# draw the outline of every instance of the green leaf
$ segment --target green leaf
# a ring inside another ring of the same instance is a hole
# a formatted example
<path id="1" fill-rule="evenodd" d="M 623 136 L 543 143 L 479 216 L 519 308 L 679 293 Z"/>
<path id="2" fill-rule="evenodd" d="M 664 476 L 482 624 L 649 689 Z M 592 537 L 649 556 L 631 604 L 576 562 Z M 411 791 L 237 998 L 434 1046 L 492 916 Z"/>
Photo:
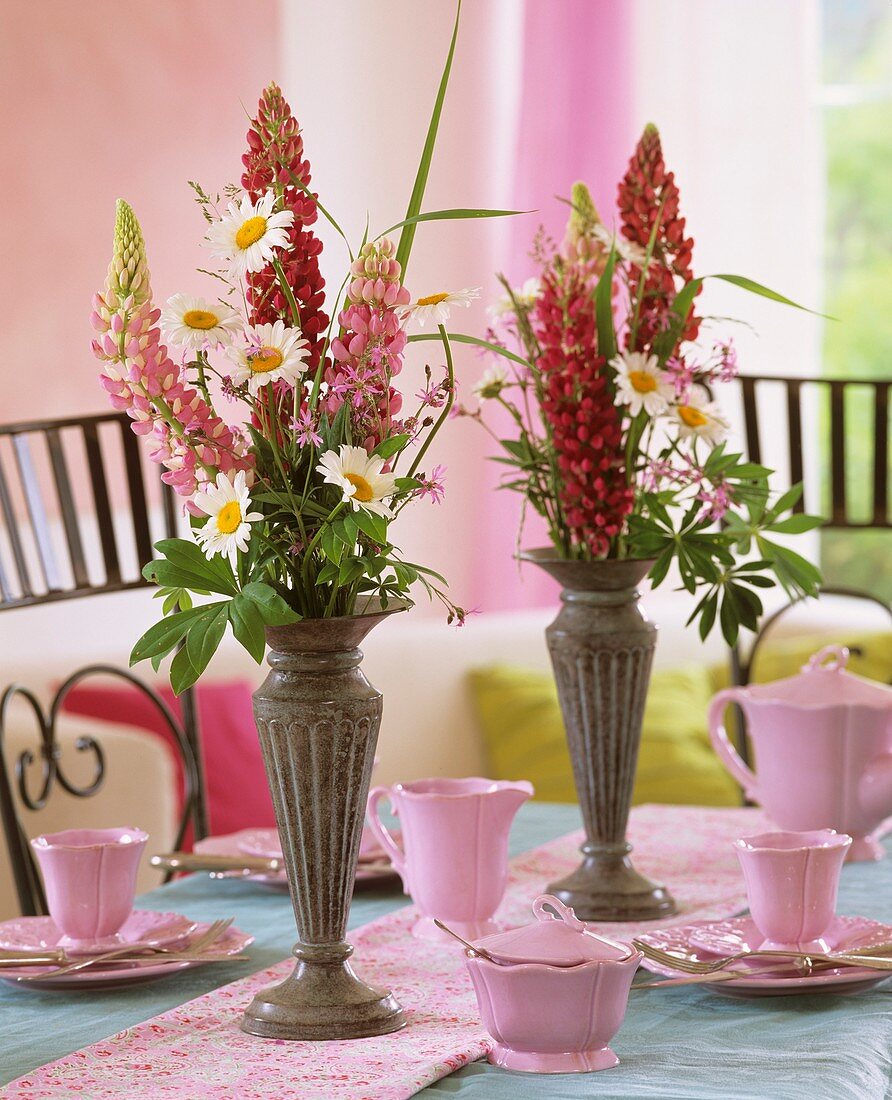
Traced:
<path id="1" fill-rule="evenodd" d="M 162 657 L 172 650 L 184 636 L 195 619 L 206 611 L 207 607 L 223 607 L 223 600 L 218 603 L 182 611 L 168 616 L 145 632 L 135 644 L 131 652 L 129 662 L 131 666 L 143 660 L 157 656 Z"/>
<path id="2" fill-rule="evenodd" d="M 200 674 L 193 666 L 186 647 L 182 647 L 175 655 L 170 665 L 170 680 L 174 693 L 179 696 L 196 682 Z"/>
<path id="3" fill-rule="evenodd" d="M 277 626 L 286 625 L 299 621 L 302 617 L 291 608 L 277 591 L 269 585 L 256 581 L 250 583 L 243 589 L 242 594 L 257 605 L 265 624 L 269 626 Z"/>
<path id="4" fill-rule="evenodd" d="M 447 220 L 475 219 L 514 216 L 534 212 L 528 211 L 470 208 L 455 208 L 427 212 L 408 217 L 385 230 L 380 236 L 387 236 L 396 230 L 408 226 L 413 226 L 423 222 Z"/>
<path id="5" fill-rule="evenodd" d="M 396 488 L 400 491 L 410 491 L 421 487 L 422 483 L 418 478 L 402 477 L 396 477 L 395 482 Z"/>
<path id="6" fill-rule="evenodd" d="M 450 76 L 456 46 L 461 10 L 461 0 L 458 0 L 452 36 L 443 72 L 441 78 L 413 189 L 406 212 L 406 220 L 413 219 L 420 214 L 437 136 L 439 124 Z M 404 226 L 401 232 L 396 258 L 401 268 L 402 278 L 404 282 L 417 224 L 413 222 Z"/>
<path id="7" fill-rule="evenodd" d="M 705 277 L 728 282 L 754 294 L 811 314 L 826 319 L 835 320 L 835 318 L 803 306 L 781 294 L 755 281 L 744 276 L 729 274 L 717 274 Z"/>
<path id="8" fill-rule="evenodd" d="M 258 664 L 262 662 L 265 651 L 265 642 L 264 621 L 257 604 L 240 593 L 230 603 L 228 609 L 229 620 L 232 625 L 234 635 L 239 643 L 245 648 Z"/>
<path id="9" fill-rule="evenodd" d="M 229 561 L 218 554 L 209 560 L 195 543 L 181 539 L 170 539 L 157 542 L 155 546 L 173 566 L 201 575 L 205 575 L 216 580 L 220 586 L 217 591 L 226 590 L 234 594 L 238 591 Z"/>
<path id="10" fill-rule="evenodd" d="M 803 514 L 795 514 L 771 524 L 768 529 L 774 533 L 791 534 L 798 534 L 813 530 L 821 526 L 827 521 L 822 517 Z"/>
<path id="11" fill-rule="evenodd" d="M 598 353 L 609 361 L 617 354 L 617 345 L 612 303 L 613 279 L 616 257 L 615 244 L 611 248 L 603 273 L 598 282 L 595 293 L 596 317 L 598 337 Z"/>
<path id="12" fill-rule="evenodd" d="M 202 613 L 191 623 L 186 635 L 186 649 L 190 663 L 199 676 L 203 673 L 217 649 L 224 634 L 228 619 L 228 604 L 221 604 L 202 609 Z"/>
<path id="13" fill-rule="evenodd" d="M 410 437 L 408 434 L 400 434 L 384 440 L 372 451 L 372 454 L 387 459 L 403 449 L 409 441 Z"/>
<path id="14" fill-rule="evenodd" d="M 355 520 L 358 527 L 370 538 L 379 545 L 387 544 L 387 520 L 383 517 L 360 508 L 355 514 Z"/>
<path id="15" fill-rule="evenodd" d="M 526 359 L 497 344 L 467 334 L 447 332 L 448 339 L 452 342 L 462 343 L 477 346 L 500 355 L 505 358 L 518 363 L 529 369 L 534 369 L 532 364 Z M 416 333 L 408 336 L 408 342 L 436 341 L 442 343 L 442 337 L 437 333 Z"/>

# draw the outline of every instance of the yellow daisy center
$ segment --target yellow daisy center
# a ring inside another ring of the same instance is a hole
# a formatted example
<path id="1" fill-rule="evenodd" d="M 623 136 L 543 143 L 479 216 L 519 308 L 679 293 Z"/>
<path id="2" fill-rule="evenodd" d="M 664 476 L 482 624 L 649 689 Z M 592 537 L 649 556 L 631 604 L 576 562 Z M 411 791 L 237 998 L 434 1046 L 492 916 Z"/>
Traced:
<path id="1" fill-rule="evenodd" d="M 257 353 L 248 357 L 248 365 L 253 373 L 268 373 L 278 368 L 283 363 L 283 354 L 277 349 L 269 347 L 262 347 Z"/>
<path id="2" fill-rule="evenodd" d="M 679 416 L 688 427 L 694 429 L 701 427 L 708 423 L 708 418 L 698 409 L 692 406 L 681 406 L 678 410 Z"/>
<path id="3" fill-rule="evenodd" d="M 184 324 L 188 327 L 201 330 L 208 330 L 214 328 L 219 322 L 217 315 L 209 311 L 200 309 L 193 309 L 185 312 L 182 319 Z"/>
<path id="4" fill-rule="evenodd" d="M 238 501 L 231 501 L 224 505 L 217 514 L 216 521 L 216 525 L 219 532 L 226 535 L 234 533 L 238 528 L 242 521 L 242 513 L 240 505 Z"/>
<path id="5" fill-rule="evenodd" d="M 343 477 L 355 487 L 355 492 L 353 498 L 363 503 L 368 503 L 374 499 L 374 495 L 372 487 L 368 480 L 360 475 L 353 473 L 345 473 Z"/>
<path id="6" fill-rule="evenodd" d="M 643 394 L 650 393 L 656 390 L 657 386 L 657 382 L 653 375 L 643 370 L 632 370 L 628 372 L 629 380 L 636 391 Z"/>
<path id="7" fill-rule="evenodd" d="M 267 219 L 261 216 L 255 216 L 246 220 L 237 231 L 235 237 L 236 244 L 240 249 L 245 250 L 262 238 L 266 231 Z"/>
<path id="8" fill-rule="evenodd" d="M 449 296 L 448 292 L 441 292 L 441 293 L 419 298 L 416 305 L 423 306 L 430 306 L 439 304 L 446 300 Z"/>

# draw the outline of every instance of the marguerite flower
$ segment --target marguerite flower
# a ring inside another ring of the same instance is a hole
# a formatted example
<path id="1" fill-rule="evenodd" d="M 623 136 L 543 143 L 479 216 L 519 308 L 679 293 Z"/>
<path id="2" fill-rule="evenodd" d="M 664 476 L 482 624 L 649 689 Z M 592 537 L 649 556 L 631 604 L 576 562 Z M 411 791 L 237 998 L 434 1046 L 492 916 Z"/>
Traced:
<path id="1" fill-rule="evenodd" d="M 177 293 L 167 300 L 166 306 L 161 313 L 160 323 L 163 335 L 167 343 L 197 351 L 229 344 L 234 336 L 242 327 L 240 319 L 236 311 L 220 303 L 213 303 L 201 298 Z"/>
<path id="2" fill-rule="evenodd" d="M 250 495 L 244 471 L 238 471 L 233 482 L 225 473 L 218 473 L 215 484 L 211 483 L 193 496 L 191 503 L 202 512 L 209 516 L 207 523 L 195 532 L 196 536 L 207 559 L 219 554 L 235 558 L 237 550 L 247 551 L 250 534 L 250 524 L 263 518 L 262 513 L 250 512 Z"/>
<path id="3" fill-rule="evenodd" d="M 436 324 L 444 324 L 449 318 L 452 306 L 461 306 L 468 307 L 472 301 L 480 297 L 480 287 L 451 292 L 442 292 L 419 298 L 406 309 L 405 316 L 410 316 L 417 320 L 421 327 L 430 319 Z"/>
<path id="4" fill-rule="evenodd" d="M 278 320 L 273 324 L 257 325 L 245 334 L 250 342 L 247 347 L 231 347 L 228 352 L 236 367 L 232 375 L 232 382 L 238 385 L 247 382 L 250 394 L 255 395 L 267 384 L 281 379 L 292 385 L 307 370 L 308 342 L 302 336 L 299 329 L 286 327 L 282 320 Z"/>
<path id="5" fill-rule="evenodd" d="M 294 214 L 289 210 L 272 213 L 276 198 L 274 192 L 268 192 L 255 203 L 245 194 L 238 203 L 231 201 L 225 215 L 210 227 L 207 237 L 213 256 L 229 263 L 229 277 L 238 278 L 250 272 L 258 272 L 267 267 L 274 257 L 275 249 L 287 247 L 288 243 L 287 229 L 292 225 Z"/>
<path id="6" fill-rule="evenodd" d="M 317 472 L 323 475 L 323 481 L 339 486 L 343 491 L 343 500 L 352 504 L 354 509 L 362 508 L 388 518 L 392 516 L 390 510 L 383 500 L 393 495 L 396 490 L 396 476 L 389 473 L 382 473 L 384 459 L 379 456 L 370 455 L 363 447 L 340 445 L 339 451 L 329 450 L 321 456 Z"/>
<path id="7" fill-rule="evenodd" d="M 666 411 L 674 394 L 674 387 L 664 371 L 659 368 L 657 357 L 640 352 L 624 351 L 609 363 L 617 372 L 616 404 L 628 406 L 631 417 L 637 416 L 643 408 L 649 416 L 655 417 Z"/>
<path id="8" fill-rule="evenodd" d="M 507 292 L 488 308 L 489 315 L 495 319 L 514 312 L 514 301 L 524 310 L 529 311 L 534 305 L 541 292 L 541 280 L 535 276 L 528 279 L 519 287 L 512 289 L 513 299 Z"/>
<path id="9" fill-rule="evenodd" d="M 613 247 L 619 258 L 641 268 L 645 267 L 646 255 L 646 250 L 637 243 L 612 233 L 604 224 L 599 222 L 591 230 L 592 236 L 609 251 Z"/>
<path id="10" fill-rule="evenodd" d="M 684 401 L 673 406 L 671 412 L 678 425 L 680 439 L 695 437 L 704 438 L 714 447 L 725 439 L 731 426 L 722 413 L 718 404 L 710 400 L 706 389 L 699 385 L 694 385 Z"/>
<path id="11" fill-rule="evenodd" d="M 498 364 L 494 364 L 486 369 L 479 380 L 473 387 L 472 391 L 481 402 L 497 397 L 508 383 L 508 374 L 505 368 Z"/>

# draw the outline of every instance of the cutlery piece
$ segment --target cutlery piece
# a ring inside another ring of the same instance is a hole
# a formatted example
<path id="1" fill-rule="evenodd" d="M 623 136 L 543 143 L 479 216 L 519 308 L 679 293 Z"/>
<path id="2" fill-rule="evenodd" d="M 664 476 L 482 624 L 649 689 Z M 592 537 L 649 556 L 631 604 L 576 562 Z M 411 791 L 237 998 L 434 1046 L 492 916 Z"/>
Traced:
<path id="1" fill-rule="evenodd" d="M 150 859 L 150 865 L 161 870 L 187 872 L 208 871 L 212 872 L 241 871 L 247 874 L 266 873 L 277 873 L 285 870 L 284 859 L 248 856 L 226 856 L 185 852 L 173 852 L 153 855 Z"/>
<path id="2" fill-rule="evenodd" d="M 160 957 L 190 961 L 219 961 L 221 956 L 207 956 L 204 952 L 222 937 L 232 924 L 234 917 L 213 922 L 202 935 L 186 943 L 179 951 L 175 948 L 132 945 L 69 963 L 51 971 L 33 975 L 23 975 L 16 980 L 22 983 L 60 976 L 80 971 L 110 962 L 130 962 L 153 961 Z M 237 956 L 223 956 L 231 960 Z"/>
<path id="3" fill-rule="evenodd" d="M 60 949 L 49 949 L 42 952 L 26 952 L 4 951 L 0 952 L 0 969 L 15 968 L 31 965 L 64 965 L 70 961 L 64 951 Z"/>
<path id="4" fill-rule="evenodd" d="M 495 956 L 484 948 L 471 944 L 437 918 L 433 918 L 434 924 L 459 942 L 469 951 L 475 956 L 481 957 L 497 965 L 509 965 L 507 961 Z"/>
<path id="5" fill-rule="evenodd" d="M 892 958 L 852 952 L 835 952 L 831 954 L 823 954 L 768 950 L 748 950 L 711 960 L 699 960 L 658 949 L 636 938 L 633 943 L 645 956 L 660 964 L 685 973 L 704 975 L 724 970 L 733 963 L 750 958 L 773 958 L 784 959 L 807 975 L 815 970 L 849 966 L 892 971 Z"/>

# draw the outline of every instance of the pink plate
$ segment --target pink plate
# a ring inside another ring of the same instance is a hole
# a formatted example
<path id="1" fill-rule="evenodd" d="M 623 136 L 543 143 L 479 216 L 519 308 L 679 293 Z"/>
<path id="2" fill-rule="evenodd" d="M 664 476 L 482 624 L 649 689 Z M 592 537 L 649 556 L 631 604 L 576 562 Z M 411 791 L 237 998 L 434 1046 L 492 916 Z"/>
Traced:
<path id="1" fill-rule="evenodd" d="M 764 936 L 759 932 L 750 916 L 705 923 L 690 932 L 690 942 L 693 946 L 717 955 L 728 955 L 747 950 L 756 950 L 764 941 Z M 892 926 L 867 918 L 837 916 L 822 938 L 826 941 L 831 952 L 873 947 L 892 942 Z"/>
<path id="2" fill-rule="evenodd" d="M 232 834 L 208 837 L 195 843 L 194 850 L 199 853 L 237 858 L 244 855 L 260 855 L 264 858 L 282 858 L 280 845 L 277 856 L 270 854 L 269 850 L 263 852 L 249 851 L 242 844 L 264 844 L 264 837 L 257 834 L 273 835 L 278 846 L 278 837 L 275 829 L 247 829 Z M 377 847 L 369 856 L 362 848 L 356 878 L 356 890 L 386 889 L 400 882 L 399 876 L 391 867 L 383 850 Z M 222 873 L 220 877 L 230 877 L 259 884 L 276 889 L 287 890 L 287 876 L 284 871 L 275 873 L 261 873 L 249 875 Z M 399 832 L 394 832 L 395 837 L 399 838 Z"/>
<path id="3" fill-rule="evenodd" d="M 158 947 L 172 944 L 193 932 L 197 923 L 180 914 L 147 910 L 134 910 L 116 935 L 87 945 L 79 944 L 75 947 L 65 947 L 69 955 L 93 955 L 122 946 L 139 945 Z M 56 948 L 64 936 L 49 916 L 22 916 L 0 923 L 0 949 L 16 951 L 37 951 Z"/>
<path id="4" fill-rule="evenodd" d="M 44 970 L 46 977 L 21 983 L 18 978 L 39 973 L 42 968 L 30 967 L 19 969 L 5 969 L 0 972 L 0 979 L 26 989 L 51 990 L 77 988 L 89 988 L 96 989 L 134 984 L 159 978 L 174 972 L 204 965 L 201 961 L 181 961 L 172 957 L 164 959 L 148 958 L 144 961 L 120 963 L 109 962 L 107 966 L 97 966 L 63 975 L 53 976 L 51 966 Z M 214 955 L 222 954 L 237 955 L 254 941 L 254 937 L 231 926 L 208 952 Z M 194 926 L 194 935 L 201 935 L 210 925 L 200 923 Z"/>
<path id="5" fill-rule="evenodd" d="M 703 988 L 730 996 L 775 996 L 795 994 L 829 993 L 838 994 L 857 993 L 876 985 L 890 977 L 890 973 L 857 967 L 842 967 L 806 976 L 795 974 L 792 969 L 779 971 L 770 969 L 777 966 L 777 960 L 768 958 L 734 965 L 751 971 L 753 975 L 714 983 L 704 983 Z M 693 945 L 693 935 L 701 936 L 711 926 L 735 923 L 730 921 L 714 922 L 702 921 L 689 924 L 651 930 L 636 937 L 642 942 L 664 951 L 674 952 L 696 961 L 711 961 L 717 957 L 714 952 Z M 641 965 L 651 972 L 668 977 L 680 977 L 684 972 L 657 963 L 645 957 Z M 870 937 L 878 923 L 865 918 L 840 918 L 847 921 L 871 926 Z M 887 939 L 892 937 L 892 927 L 878 925 L 886 929 Z M 847 941 L 848 945 L 854 947 L 854 943 Z"/>
<path id="6" fill-rule="evenodd" d="M 233 838 L 238 838 L 237 845 L 239 853 L 264 858 L 282 858 L 283 852 L 277 829 L 273 828 L 258 828 L 243 830 L 236 834 L 232 834 Z M 386 859 L 385 851 L 367 825 L 363 830 L 360 848 L 359 863 L 382 862 Z"/>

